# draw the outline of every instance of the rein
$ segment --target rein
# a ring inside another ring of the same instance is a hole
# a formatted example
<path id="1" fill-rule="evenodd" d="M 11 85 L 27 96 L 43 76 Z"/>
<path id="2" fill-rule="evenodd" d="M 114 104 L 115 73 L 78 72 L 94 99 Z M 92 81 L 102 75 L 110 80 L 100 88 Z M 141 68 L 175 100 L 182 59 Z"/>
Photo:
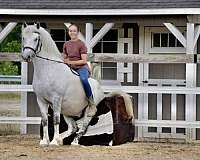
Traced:
<path id="1" fill-rule="evenodd" d="M 49 61 L 52 61 L 58 63 L 62 63 L 68 66 L 73 74 L 78 75 L 76 76 L 80 76 L 77 72 L 72 69 L 69 64 L 65 64 L 64 62 L 60 61 L 54 60 L 40 56 L 36 54 L 36 57 L 42 59 Z"/>

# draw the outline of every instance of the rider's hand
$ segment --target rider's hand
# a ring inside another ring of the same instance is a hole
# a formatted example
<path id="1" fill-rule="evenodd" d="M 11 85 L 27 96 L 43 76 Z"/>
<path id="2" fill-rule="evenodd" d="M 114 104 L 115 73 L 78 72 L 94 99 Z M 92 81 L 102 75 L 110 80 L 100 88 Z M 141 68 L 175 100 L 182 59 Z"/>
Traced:
<path id="1" fill-rule="evenodd" d="M 71 65 L 75 65 L 74 64 L 73 62 L 75 61 L 70 61 L 67 57 L 65 60 L 64 58 L 64 63 Z"/>
<path id="2" fill-rule="evenodd" d="M 65 60 L 67 57 L 67 55 L 63 53 L 62 52 L 62 56 Z"/>
<path id="3" fill-rule="evenodd" d="M 69 60 L 70 59 L 66 58 L 64 59 L 64 63 L 69 64 Z"/>

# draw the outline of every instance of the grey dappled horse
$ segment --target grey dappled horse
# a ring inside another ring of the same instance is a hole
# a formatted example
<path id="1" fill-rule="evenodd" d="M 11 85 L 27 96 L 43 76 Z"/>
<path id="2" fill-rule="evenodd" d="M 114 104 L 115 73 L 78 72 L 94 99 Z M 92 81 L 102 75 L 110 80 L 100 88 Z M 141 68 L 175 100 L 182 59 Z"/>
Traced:
<path id="1" fill-rule="evenodd" d="M 73 73 L 67 65 L 63 63 L 63 58 L 57 47 L 55 43 L 48 32 L 43 28 L 38 25 L 40 24 L 31 25 L 25 26 L 22 32 L 23 40 L 23 47 L 22 58 L 27 61 L 32 61 L 34 66 L 33 85 L 34 92 L 35 92 L 37 97 L 37 101 L 39 106 L 42 118 L 43 132 L 43 138 L 40 142 L 40 145 L 44 146 L 51 145 L 62 145 L 63 139 L 67 137 L 76 132 L 77 134 L 72 144 L 78 144 L 78 141 L 85 132 L 92 117 L 96 113 L 91 113 L 90 109 L 88 106 L 88 102 L 79 77 Z M 104 93 L 99 84 L 95 79 L 89 78 L 89 82 L 91 86 L 94 97 L 94 100 L 96 105 L 105 97 Z M 124 97 L 127 112 L 131 119 L 133 116 L 132 102 L 129 95 L 120 91 L 111 93 L 106 96 L 119 95 Z M 48 107 L 51 106 L 53 110 L 54 114 L 54 136 L 53 140 L 49 143 L 48 124 Z M 62 113 L 66 122 L 68 125 L 68 129 L 66 132 L 59 134 L 60 113 Z M 80 117 L 84 109 L 85 109 L 83 117 L 77 121 L 73 120 L 73 116 Z"/>

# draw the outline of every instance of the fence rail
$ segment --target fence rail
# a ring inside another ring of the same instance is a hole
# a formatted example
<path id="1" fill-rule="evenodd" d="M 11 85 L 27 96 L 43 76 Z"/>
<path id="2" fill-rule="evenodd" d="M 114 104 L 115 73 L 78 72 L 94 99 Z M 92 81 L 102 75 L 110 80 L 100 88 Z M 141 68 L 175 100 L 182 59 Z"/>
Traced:
<path id="1" fill-rule="evenodd" d="M 156 87 L 148 86 L 150 87 L 134 86 L 120 86 L 116 85 L 110 86 L 104 86 L 106 85 L 102 86 L 105 92 L 109 92 L 119 90 L 119 89 L 129 93 L 155 93 L 184 94 L 200 94 L 200 87 L 193 88 L 183 87 Z M 139 126 L 158 127 L 170 127 L 191 128 L 200 128 L 200 121 L 192 121 L 190 122 L 186 121 L 182 121 L 162 120 L 144 120 L 146 121 L 140 120 L 136 120 L 135 122 L 135 126 Z M 40 117 L 0 117 L 0 123 L 23 124 L 40 124 Z M 0 92 L 27 92 L 33 92 L 33 90 L 32 85 L 0 85 Z"/>
<path id="2" fill-rule="evenodd" d="M 200 94 L 200 87 L 168 87 L 164 86 L 160 87 L 154 86 L 146 86 L 148 87 L 142 86 L 107 86 L 103 85 L 102 87 L 105 92 L 108 92 L 120 90 L 124 91 L 128 93 L 155 93 L 172 94 Z M 33 92 L 33 90 L 32 85 L 0 85 L 0 92 Z"/>
<path id="3" fill-rule="evenodd" d="M 123 54 L 117 53 L 119 54 L 107 53 L 102 53 L 104 54 L 98 53 L 89 53 L 88 60 L 94 62 L 117 62 L 136 63 L 200 63 L 200 55 L 194 54 L 170 54 L 166 55 L 154 54 Z M 21 53 L 4 53 L 0 52 L 0 61 L 22 61 L 20 54 Z"/>
<path id="4" fill-rule="evenodd" d="M 194 54 L 196 55 L 190 54 L 179 54 L 167 55 L 151 54 L 147 55 L 143 54 L 119 54 L 107 53 L 101 54 L 89 54 L 88 59 L 94 62 L 114 62 L 137 63 L 200 63 L 200 55 Z M 108 85 L 109 86 L 103 85 L 104 92 L 109 92 L 118 90 L 122 90 L 129 93 L 155 93 L 176 94 L 200 94 L 200 87 L 173 87 L 161 86 L 163 87 L 155 86 L 130 86 Z M 192 128 L 200 128 L 200 121 L 193 121 L 185 120 L 187 121 L 167 120 L 142 120 L 138 119 L 140 120 L 135 120 L 135 126 L 154 127 L 169 127 Z M 0 123 L 4 123 L 35 124 L 40 124 L 41 119 L 38 117 L 0 117 Z M 0 92 L 33 92 L 32 85 L 0 85 Z M 22 61 L 19 53 L 13 53 L 15 54 L 7 53 L 0 53 L 0 61 Z"/>
<path id="5" fill-rule="evenodd" d="M 0 82 L 21 82 L 21 76 L 9 75 L 0 75 Z"/>

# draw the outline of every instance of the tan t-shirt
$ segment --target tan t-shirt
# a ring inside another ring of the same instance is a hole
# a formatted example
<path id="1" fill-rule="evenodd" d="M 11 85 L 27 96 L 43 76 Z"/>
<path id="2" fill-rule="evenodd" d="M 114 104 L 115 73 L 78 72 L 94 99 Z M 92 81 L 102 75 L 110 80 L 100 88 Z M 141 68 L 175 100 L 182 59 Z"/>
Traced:
<path id="1" fill-rule="evenodd" d="M 81 60 L 81 54 L 87 54 L 87 48 L 84 43 L 85 42 L 83 42 L 79 39 L 76 41 L 72 41 L 70 40 L 65 42 L 63 46 L 63 52 L 69 59 L 70 60 L 72 61 Z M 88 69 L 90 71 L 89 67 L 86 63 L 85 65 L 72 65 L 70 66 L 74 69 L 78 69 L 84 67 Z"/>

